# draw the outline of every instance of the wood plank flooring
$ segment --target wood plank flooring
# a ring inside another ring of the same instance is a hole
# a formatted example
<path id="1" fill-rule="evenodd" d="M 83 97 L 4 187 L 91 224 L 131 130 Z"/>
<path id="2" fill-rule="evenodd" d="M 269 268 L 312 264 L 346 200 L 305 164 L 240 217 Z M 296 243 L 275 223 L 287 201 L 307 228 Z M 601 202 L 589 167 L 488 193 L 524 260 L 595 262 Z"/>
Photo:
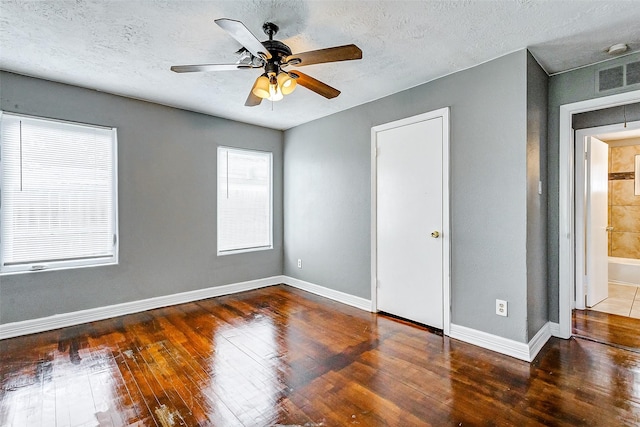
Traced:
<path id="1" fill-rule="evenodd" d="M 0 341 L 0 426 L 356 426 L 495 426 L 578 425 L 601 426 L 640 425 L 640 354 L 582 339 L 561 340 L 553 338 L 531 364 L 451 339 L 383 315 L 372 314 L 282 285 L 130 315 L 70 328 Z"/>
<path id="2" fill-rule="evenodd" d="M 599 342 L 616 346 L 640 353 L 640 319 L 592 310 L 573 310 L 573 334 L 578 336 L 587 338 Z"/>

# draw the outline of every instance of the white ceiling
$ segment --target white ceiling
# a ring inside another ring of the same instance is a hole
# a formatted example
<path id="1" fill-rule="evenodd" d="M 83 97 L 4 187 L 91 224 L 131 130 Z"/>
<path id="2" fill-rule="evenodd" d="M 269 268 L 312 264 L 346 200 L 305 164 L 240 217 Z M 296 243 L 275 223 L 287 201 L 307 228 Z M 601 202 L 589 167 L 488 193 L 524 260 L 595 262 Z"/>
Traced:
<path id="1" fill-rule="evenodd" d="M 609 143 L 611 142 L 616 143 L 620 141 L 628 141 L 630 145 L 635 145 L 639 142 L 635 140 L 640 139 L 640 128 L 624 131 L 615 132 L 597 135 L 598 139 Z"/>
<path id="2" fill-rule="evenodd" d="M 603 50 L 616 43 L 628 43 L 635 52 L 640 50 L 640 1 L 547 0 L 447 1 L 308 1 L 263 0 L 205 1 L 135 0 L 131 1 L 59 0 L 40 1 L 0 0 L 0 69 L 131 97 L 278 129 L 285 129 L 401 91 L 523 48 L 528 47 L 548 73 L 555 73 L 611 58 Z M 178 64 L 233 63 L 240 45 L 212 21 L 222 17 L 240 20 L 261 40 L 267 39 L 260 29 L 266 20 L 280 25 L 280 31 L 275 38 L 288 44 L 294 53 L 355 42 L 363 51 L 363 60 L 307 66 L 302 71 L 343 91 L 339 97 L 330 101 L 302 87 L 278 103 L 264 102 L 258 107 L 245 107 L 244 102 L 255 79 L 261 73 L 257 70 L 178 74 L 169 71 L 169 66 Z"/>

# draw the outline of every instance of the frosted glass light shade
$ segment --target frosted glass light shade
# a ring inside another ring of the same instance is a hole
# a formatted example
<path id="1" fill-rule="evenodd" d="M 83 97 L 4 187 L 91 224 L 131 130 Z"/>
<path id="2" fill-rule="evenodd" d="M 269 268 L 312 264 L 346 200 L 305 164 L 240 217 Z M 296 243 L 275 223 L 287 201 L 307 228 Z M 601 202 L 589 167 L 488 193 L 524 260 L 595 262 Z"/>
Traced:
<path id="1" fill-rule="evenodd" d="M 297 83 L 295 79 L 291 77 L 285 72 L 281 72 L 277 78 L 278 84 L 283 95 L 287 95 L 291 93 L 295 90 Z"/>
<path id="2" fill-rule="evenodd" d="M 263 75 L 258 78 L 255 83 L 252 91 L 254 95 L 263 99 L 271 97 L 270 90 L 269 78 Z"/>

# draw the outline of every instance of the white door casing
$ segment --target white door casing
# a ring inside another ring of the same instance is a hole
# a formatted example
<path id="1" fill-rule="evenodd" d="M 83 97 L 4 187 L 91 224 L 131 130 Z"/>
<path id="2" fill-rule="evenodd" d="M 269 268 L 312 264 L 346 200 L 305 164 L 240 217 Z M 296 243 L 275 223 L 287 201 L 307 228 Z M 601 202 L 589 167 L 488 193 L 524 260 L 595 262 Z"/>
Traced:
<path id="1" fill-rule="evenodd" d="M 450 322 L 449 261 L 448 135 L 448 108 L 372 128 L 372 309 L 384 311 L 441 329 L 448 335 Z"/>
<path id="2" fill-rule="evenodd" d="M 640 121 L 626 123 L 626 128 L 624 123 L 575 130 L 575 198 L 574 215 L 575 221 L 573 241 L 575 242 L 575 293 L 570 295 L 571 308 L 582 309 L 592 306 L 595 302 L 586 303 L 589 292 L 589 274 L 588 267 L 591 262 L 597 262 L 600 276 L 599 283 L 603 284 L 605 273 L 608 277 L 608 254 L 606 249 L 608 244 L 609 231 L 605 232 L 605 236 L 599 235 L 602 241 L 597 261 L 590 261 L 592 251 L 589 252 L 587 235 L 590 225 L 588 218 L 589 213 L 588 198 L 589 186 L 589 165 L 588 150 L 590 138 L 598 135 L 614 133 L 640 129 Z M 605 211 L 608 200 L 608 195 L 600 198 L 601 202 L 600 211 L 601 219 L 606 215 L 608 220 L 608 210 Z M 602 184 L 606 178 L 606 189 L 608 194 L 608 160 L 604 158 L 602 169 L 606 166 L 607 172 L 599 174 Z M 602 225 L 606 220 L 601 220 Z M 606 226 L 612 225 L 607 222 Z"/>
<path id="3" fill-rule="evenodd" d="M 560 105 L 559 122 L 559 196 L 558 213 L 559 217 L 558 232 L 559 279 L 558 308 L 559 308 L 557 330 L 552 327 L 553 335 L 562 338 L 570 338 L 572 334 L 571 313 L 575 280 L 576 255 L 575 246 L 576 240 L 574 230 L 575 221 L 574 192 L 575 179 L 574 174 L 574 151 L 572 121 L 572 116 L 579 113 L 623 105 L 640 101 L 640 90 L 617 94 Z"/>

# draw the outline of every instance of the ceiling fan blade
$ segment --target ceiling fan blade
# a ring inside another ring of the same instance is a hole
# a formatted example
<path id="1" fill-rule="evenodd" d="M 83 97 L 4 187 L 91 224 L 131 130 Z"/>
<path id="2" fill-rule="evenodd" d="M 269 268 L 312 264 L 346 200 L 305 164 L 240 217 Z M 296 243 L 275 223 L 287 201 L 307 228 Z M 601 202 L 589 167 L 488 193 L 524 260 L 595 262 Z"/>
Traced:
<path id="1" fill-rule="evenodd" d="M 261 42 L 252 34 L 242 22 L 226 18 L 215 19 L 216 24 L 226 31 L 237 41 L 256 57 L 261 58 L 270 59 L 271 55 Z"/>
<path id="2" fill-rule="evenodd" d="M 262 102 L 262 98 L 255 96 L 251 91 L 245 102 L 245 106 L 249 107 L 258 106 Z"/>
<path id="3" fill-rule="evenodd" d="M 293 77 L 297 76 L 296 82 L 302 86 L 328 99 L 336 98 L 341 92 L 338 90 L 314 78 L 300 72 L 296 70 L 296 71 L 288 73 Z"/>
<path id="4" fill-rule="evenodd" d="M 256 84 L 255 82 L 245 102 L 245 106 L 251 107 L 259 105 L 263 99 L 257 96 L 253 93 L 253 88 L 255 87 L 258 80 L 256 78 Z"/>
<path id="5" fill-rule="evenodd" d="M 299 53 L 288 56 L 284 61 L 287 62 L 297 58 L 301 61 L 296 64 L 294 63 L 291 65 L 302 66 L 322 63 L 362 59 L 362 51 L 354 44 L 347 45 Z"/>
<path id="6" fill-rule="evenodd" d="M 252 69 L 253 67 L 249 65 L 245 64 L 201 64 L 199 65 L 180 65 L 172 66 L 171 70 L 177 73 L 197 72 L 210 71 L 229 71 L 241 69 Z"/>

